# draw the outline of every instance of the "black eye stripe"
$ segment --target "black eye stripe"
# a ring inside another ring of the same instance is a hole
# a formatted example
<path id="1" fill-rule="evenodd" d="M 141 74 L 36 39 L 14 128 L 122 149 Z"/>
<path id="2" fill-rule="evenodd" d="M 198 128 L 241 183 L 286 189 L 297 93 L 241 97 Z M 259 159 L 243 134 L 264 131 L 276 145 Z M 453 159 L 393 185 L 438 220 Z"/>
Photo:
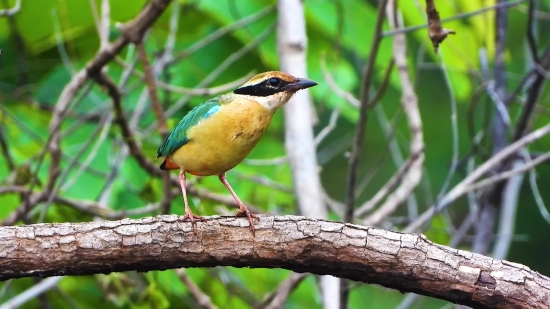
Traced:
<path id="1" fill-rule="evenodd" d="M 234 94 L 239 94 L 255 96 L 263 96 L 263 97 L 272 95 L 279 92 L 284 91 L 284 89 L 289 83 L 285 81 L 278 79 L 279 82 L 278 85 L 271 85 L 270 80 L 275 78 L 273 78 L 266 80 L 257 84 L 238 88 L 238 89 L 234 90 Z"/>

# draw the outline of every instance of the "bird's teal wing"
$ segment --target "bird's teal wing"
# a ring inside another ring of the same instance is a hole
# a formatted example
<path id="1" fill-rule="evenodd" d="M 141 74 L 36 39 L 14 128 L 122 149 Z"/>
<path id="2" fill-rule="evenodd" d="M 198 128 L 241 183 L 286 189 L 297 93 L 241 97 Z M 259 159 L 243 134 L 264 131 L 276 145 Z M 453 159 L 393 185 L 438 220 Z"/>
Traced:
<path id="1" fill-rule="evenodd" d="M 167 138 L 159 148 L 157 152 L 157 157 L 167 156 L 186 144 L 189 140 L 187 133 L 189 129 L 196 125 L 199 121 L 207 118 L 217 112 L 220 108 L 219 98 L 216 97 L 199 105 L 191 110 L 172 130 Z"/>

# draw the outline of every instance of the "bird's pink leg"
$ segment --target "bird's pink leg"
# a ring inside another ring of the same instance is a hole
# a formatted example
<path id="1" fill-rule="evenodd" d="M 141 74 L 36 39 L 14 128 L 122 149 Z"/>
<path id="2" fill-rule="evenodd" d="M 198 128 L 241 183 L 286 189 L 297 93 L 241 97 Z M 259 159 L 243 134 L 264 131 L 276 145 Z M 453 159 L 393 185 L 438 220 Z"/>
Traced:
<path id="1" fill-rule="evenodd" d="M 237 211 L 237 216 L 245 216 L 247 217 L 250 224 L 250 229 L 253 234 L 254 234 L 255 230 L 254 225 L 253 218 L 258 218 L 258 217 L 250 212 L 246 206 L 240 199 L 229 184 L 226 179 L 226 173 L 224 173 L 219 175 L 220 180 L 229 191 L 237 203 L 239 208 L 238 213 Z"/>
<path id="2" fill-rule="evenodd" d="M 186 193 L 186 179 L 185 172 L 182 168 L 180 171 L 179 178 L 181 188 L 185 206 L 185 214 L 182 218 L 182 221 L 188 220 L 191 222 L 193 229 L 194 233 L 197 234 L 197 229 L 195 219 L 197 220 L 204 221 L 204 218 L 193 214 L 189 206 Z"/>

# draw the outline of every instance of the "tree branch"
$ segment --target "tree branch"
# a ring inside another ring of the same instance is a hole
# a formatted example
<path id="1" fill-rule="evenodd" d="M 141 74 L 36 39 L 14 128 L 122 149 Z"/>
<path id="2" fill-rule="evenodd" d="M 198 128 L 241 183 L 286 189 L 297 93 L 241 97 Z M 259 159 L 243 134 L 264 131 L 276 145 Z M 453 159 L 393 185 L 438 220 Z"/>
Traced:
<path id="1" fill-rule="evenodd" d="M 312 125 L 315 118 L 308 90 L 297 92 L 284 108 L 285 128 L 285 147 L 288 160 L 290 164 L 297 202 L 297 206 L 301 214 L 309 217 L 320 218 L 327 218 L 328 214 L 324 200 L 323 191 L 320 179 L 316 151 L 315 139 Z M 278 14 L 277 41 L 277 47 L 280 65 L 280 69 L 298 77 L 307 77 L 307 63 L 306 59 L 307 43 L 306 23 L 303 0 L 279 0 L 277 4 Z M 322 277 L 320 281 L 323 306 L 326 309 L 337 309 L 339 302 L 339 280 L 331 277 Z"/>
<path id="2" fill-rule="evenodd" d="M 135 270 L 145 271 L 184 267 L 203 267 L 224 266 L 264 268 L 284 268 L 298 272 L 308 272 L 322 275 L 326 274 L 368 283 L 374 283 L 405 292 L 414 292 L 477 308 L 546 308 L 550 300 L 550 279 L 522 265 L 492 258 L 432 243 L 422 235 L 398 233 L 375 228 L 295 216 L 262 216 L 258 224 L 255 238 L 248 231 L 246 219 L 234 217 L 210 217 L 204 222 L 198 222 L 198 234 L 194 234 L 190 224 L 179 220 L 178 215 L 143 218 L 139 220 L 108 221 L 83 223 L 41 224 L 0 228 L 0 280 L 34 276 L 79 275 Z"/>
<path id="3" fill-rule="evenodd" d="M 21 8 L 21 0 L 16 0 L 16 2 L 13 8 L 6 9 L 2 10 L 0 10 L 0 16 L 8 16 L 6 17 L 12 16 L 19 12 Z"/>
<path id="4" fill-rule="evenodd" d="M 508 104 L 504 103 L 507 97 L 506 82 L 506 65 L 504 59 L 506 35 L 508 24 L 508 13 L 507 9 L 499 8 L 496 12 L 496 25 L 494 77 L 494 87 L 487 88 L 494 102 L 495 106 L 493 117 L 492 133 L 493 141 L 493 155 L 497 153 L 507 146 L 508 142 L 507 140 L 510 123 L 508 111 Z M 482 199 L 478 221 L 476 228 L 476 232 L 472 248 L 476 252 L 483 254 L 489 252 L 490 246 L 493 241 L 493 235 L 499 211 L 502 205 L 502 195 L 506 182 L 500 182 L 495 187 L 487 196 L 483 196 Z M 493 169 L 497 172 L 507 169 L 506 164 L 499 164 Z M 505 3 L 508 1 L 499 0 L 498 3 Z"/>
<path id="5" fill-rule="evenodd" d="M 364 220 L 364 225 L 377 225 L 389 215 L 392 213 L 410 196 L 421 180 L 424 160 L 424 146 L 422 130 L 422 123 L 418 106 L 418 99 L 408 72 L 408 68 L 406 58 L 406 41 L 404 33 L 393 36 L 393 58 L 397 67 L 402 89 L 401 103 L 407 117 L 411 134 L 411 142 L 410 146 L 411 154 L 403 170 L 404 170 L 402 177 L 397 178 L 401 183 L 392 193 L 387 195 L 386 202 Z M 386 10 L 387 17 L 391 28 L 397 28 L 401 27 L 398 15 L 396 0 L 388 0 Z"/>
<path id="6" fill-rule="evenodd" d="M 491 170 L 495 166 L 504 160 L 506 160 L 511 156 L 515 155 L 518 150 L 525 146 L 538 140 L 542 137 L 550 133 L 550 124 L 534 131 L 506 147 L 488 159 L 471 173 L 444 196 L 439 201 L 406 227 L 403 231 L 408 232 L 413 232 L 418 230 L 436 214 L 442 211 L 449 205 L 465 193 L 464 187 L 468 186 Z"/>
<path id="7" fill-rule="evenodd" d="M 176 269 L 176 273 L 190 292 L 193 297 L 197 302 L 200 309 L 218 309 L 211 301 L 209 296 L 205 294 L 200 289 L 189 277 L 183 269 Z"/>

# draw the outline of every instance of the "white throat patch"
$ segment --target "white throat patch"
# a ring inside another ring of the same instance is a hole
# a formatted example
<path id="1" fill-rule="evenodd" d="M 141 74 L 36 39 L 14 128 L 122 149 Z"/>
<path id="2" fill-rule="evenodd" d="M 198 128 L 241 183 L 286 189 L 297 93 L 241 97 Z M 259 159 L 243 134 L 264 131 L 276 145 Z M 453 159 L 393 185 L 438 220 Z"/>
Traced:
<path id="1" fill-rule="evenodd" d="M 282 106 L 289 100 L 292 94 L 284 92 L 279 92 L 272 95 L 263 97 L 264 96 L 260 96 L 244 95 L 240 94 L 236 95 L 256 102 L 268 110 L 273 111 Z"/>

